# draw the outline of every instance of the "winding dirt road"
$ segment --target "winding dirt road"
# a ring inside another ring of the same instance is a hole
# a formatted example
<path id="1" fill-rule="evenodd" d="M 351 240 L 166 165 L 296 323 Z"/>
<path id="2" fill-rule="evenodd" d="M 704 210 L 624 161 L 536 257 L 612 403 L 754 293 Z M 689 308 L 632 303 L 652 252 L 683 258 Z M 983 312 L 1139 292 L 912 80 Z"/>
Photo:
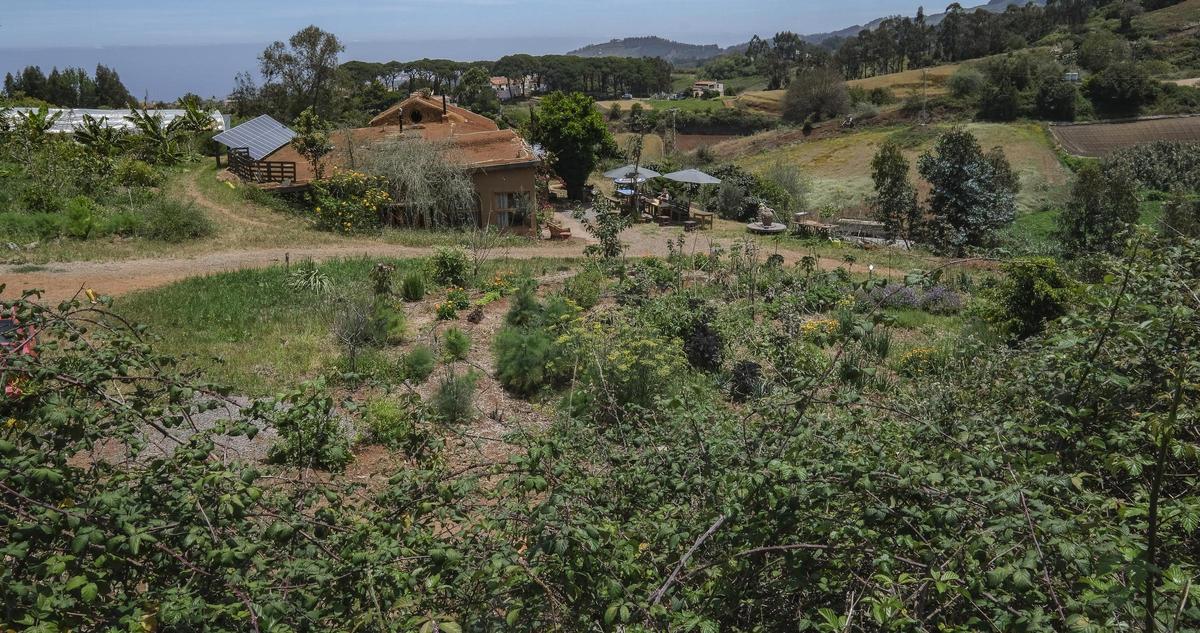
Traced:
<path id="1" fill-rule="evenodd" d="M 332 259 L 362 257 L 414 258 L 427 256 L 435 250 L 431 247 L 405 247 L 365 239 L 352 244 L 232 250 L 221 250 L 190 257 L 162 257 L 101 261 L 58 262 L 35 267 L 0 264 L 0 284 L 5 284 L 4 297 L 16 296 L 24 289 L 41 289 L 43 300 L 57 301 L 71 297 L 89 287 L 99 294 L 115 296 L 166 285 L 186 278 L 249 268 L 261 268 L 284 263 L 285 259 L 322 261 Z M 571 242 L 506 249 L 505 257 L 517 259 L 579 257 L 591 239 L 581 225 L 567 214 L 559 214 L 559 221 L 573 231 Z M 184 194 L 209 213 L 220 224 L 238 224 L 269 232 L 275 228 L 271 224 L 245 216 L 206 197 L 193 183 L 184 186 Z M 623 233 L 622 238 L 628 245 L 627 255 L 638 257 L 666 255 L 666 242 L 676 234 L 646 234 L 635 227 Z M 727 247 L 732 240 L 711 240 L 702 233 L 686 234 L 685 252 L 706 252 L 711 243 L 720 243 Z M 842 264 L 836 260 L 823 258 L 819 265 L 832 268 Z M 797 261 L 801 254 L 783 250 L 785 261 Z"/>

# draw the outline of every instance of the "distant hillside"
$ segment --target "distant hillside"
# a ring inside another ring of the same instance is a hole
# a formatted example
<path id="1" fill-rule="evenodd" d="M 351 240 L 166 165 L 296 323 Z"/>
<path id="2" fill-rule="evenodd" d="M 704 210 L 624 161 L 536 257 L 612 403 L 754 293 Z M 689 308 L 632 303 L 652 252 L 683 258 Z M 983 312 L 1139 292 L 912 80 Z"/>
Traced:
<path id="1" fill-rule="evenodd" d="M 721 55 L 725 50 L 716 44 L 700 45 L 677 42 L 655 36 L 614 39 L 606 43 L 589 45 L 570 52 L 567 54 L 585 57 L 659 57 L 672 63 L 704 61 Z"/>
<path id="2" fill-rule="evenodd" d="M 820 44 L 831 37 L 850 38 L 862 31 L 876 28 L 888 15 L 876 19 L 864 25 L 857 25 L 830 32 L 810 34 L 801 36 L 807 41 L 814 44 Z M 1045 5 L 1047 0 L 990 0 L 987 4 L 968 7 L 964 8 L 968 13 L 980 8 L 996 13 L 1002 13 L 1009 5 L 1024 5 L 1029 1 L 1039 5 Z M 938 24 L 945 17 L 945 13 L 926 14 L 926 23 L 932 26 Z"/>

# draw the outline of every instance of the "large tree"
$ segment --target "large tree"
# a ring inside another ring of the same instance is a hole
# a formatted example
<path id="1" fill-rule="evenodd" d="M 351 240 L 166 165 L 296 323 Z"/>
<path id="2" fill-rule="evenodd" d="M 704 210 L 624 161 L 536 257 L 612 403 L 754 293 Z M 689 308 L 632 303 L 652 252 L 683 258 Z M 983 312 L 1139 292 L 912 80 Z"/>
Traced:
<path id="1" fill-rule="evenodd" d="M 544 97 L 538 109 L 531 139 L 546 149 L 550 154 L 549 161 L 552 168 L 566 182 L 569 198 L 581 201 L 587 178 L 595 166 L 599 149 L 606 143 L 613 142 L 602 116 L 595 106 L 593 99 L 581 93 L 569 93 L 556 92 Z"/>
<path id="2" fill-rule="evenodd" d="M 903 155 L 898 144 L 889 140 L 879 150 L 874 157 L 871 164 L 875 193 L 871 200 L 871 208 L 876 219 L 883 223 L 889 240 L 894 240 L 899 237 L 909 241 L 920 224 L 921 211 L 917 201 L 917 192 L 909 178 L 909 162 Z"/>
<path id="3" fill-rule="evenodd" d="M 317 27 L 311 25 L 299 31 L 286 42 L 276 41 L 265 49 L 259 58 L 261 73 L 273 97 L 271 106 L 275 113 L 288 119 L 293 118 L 309 106 L 322 116 L 329 116 L 332 103 L 331 89 L 338 66 L 338 56 L 345 48 L 336 36 Z"/>
<path id="4" fill-rule="evenodd" d="M 1094 164 L 1086 164 L 1079 172 L 1073 187 L 1070 201 L 1058 218 L 1057 235 L 1063 246 L 1064 252 L 1070 256 L 1082 256 L 1098 253 L 1117 253 L 1123 245 L 1120 236 L 1139 218 L 1139 208 L 1136 196 L 1136 184 L 1130 174 L 1118 168 L 1103 169 Z"/>
<path id="5" fill-rule="evenodd" d="M 491 117 L 497 117 L 500 112 L 500 102 L 490 83 L 490 75 L 483 66 L 473 66 L 464 73 L 455 87 L 454 92 L 455 98 L 461 106 L 480 114 Z"/>
<path id="6" fill-rule="evenodd" d="M 836 69 L 829 67 L 801 68 L 788 88 L 783 101 L 783 116 L 785 120 L 795 123 L 802 122 L 808 119 L 819 120 L 836 116 L 845 112 L 849 105 L 848 93 L 844 79 Z"/>
<path id="7" fill-rule="evenodd" d="M 935 246 L 960 253 L 965 247 L 987 244 L 996 230 L 1010 224 L 1015 217 L 1015 198 L 1018 187 L 1017 179 L 1002 152 L 997 149 L 985 154 L 973 134 L 963 128 L 955 128 L 941 135 L 932 149 L 918 159 L 918 171 L 930 184 L 929 208 L 933 216 L 932 235 Z"/>

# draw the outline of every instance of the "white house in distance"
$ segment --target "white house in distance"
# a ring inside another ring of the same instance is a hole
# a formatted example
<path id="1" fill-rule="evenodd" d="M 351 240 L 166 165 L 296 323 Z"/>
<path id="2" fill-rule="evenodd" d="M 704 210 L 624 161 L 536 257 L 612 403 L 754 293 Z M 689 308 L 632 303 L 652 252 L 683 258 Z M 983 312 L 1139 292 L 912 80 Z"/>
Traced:
<path id="1" fill-rule="evenodd" d="M 506 101 L 518 98 L 530 96 L 536 92 L 545 92 L 545 86 L 537 84 L 532 76 L 525 76 L 524 78 L 513 81 L 506 77 L 490 77 L 490 84 L 497 97 L 502 101 Z"/>
<path id="2" fill-rule="evenodd" d="M 723 83 L 717 81 L 705 80 L 701 80 L 693 83 L 691 90 L 693 97 L 698 98 L 704 97 L 706 93 L 716 93 L 717 96 L 724 96 L 725 87 Z"/>

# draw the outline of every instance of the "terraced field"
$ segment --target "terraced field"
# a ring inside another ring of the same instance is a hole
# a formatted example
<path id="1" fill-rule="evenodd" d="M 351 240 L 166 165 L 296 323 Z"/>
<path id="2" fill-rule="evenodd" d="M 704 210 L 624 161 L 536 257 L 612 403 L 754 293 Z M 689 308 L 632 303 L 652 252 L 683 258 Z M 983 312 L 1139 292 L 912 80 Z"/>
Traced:
<path id="1" fill-rule="evenodd" d="M 1200 115 L 1178 117 L 1161 117 L 1128 122 L 1094 123 L 1067 125 L 1055 125 L 1050 127 L 1053 137 L 1066 152 L 1078 156 L 1099 157 L 1121 148 L 1162 140 L 1200 142 Z"/>

